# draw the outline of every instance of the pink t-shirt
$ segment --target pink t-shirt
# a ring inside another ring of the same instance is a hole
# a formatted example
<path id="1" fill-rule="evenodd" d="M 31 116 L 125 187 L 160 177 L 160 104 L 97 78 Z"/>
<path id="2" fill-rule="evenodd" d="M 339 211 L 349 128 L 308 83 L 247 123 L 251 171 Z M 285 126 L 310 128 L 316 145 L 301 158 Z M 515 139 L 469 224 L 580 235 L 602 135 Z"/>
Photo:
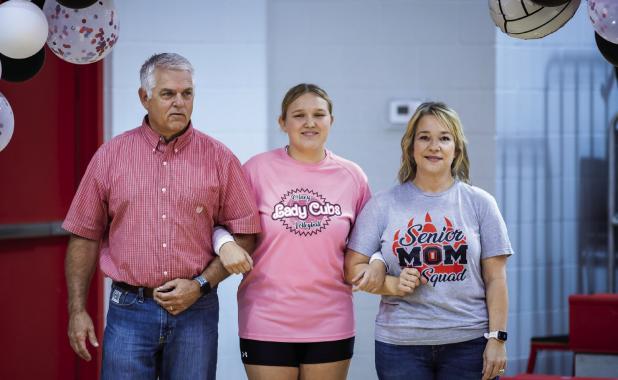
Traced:
<path id="1" fill-rule="evenodd" d="M 354 336 L 354 322 L 351 287 L 344 282 L 344 256 L 347 240 L 356 217 L 371 195 L 365 174 L 359 166 L 328 151 L 324 160 L 315 164 L 305 164 L 292 159 L 282 148 L 255 156 L 246 163 L 243 168 L 255 195 L 262 228 L 253 257 L 254 267 L 241 282 L 238 293 L 239 317 L 239 334 L 241 338 L 266 341 L 295 342 L 310 342 L 340 340 Z"/>

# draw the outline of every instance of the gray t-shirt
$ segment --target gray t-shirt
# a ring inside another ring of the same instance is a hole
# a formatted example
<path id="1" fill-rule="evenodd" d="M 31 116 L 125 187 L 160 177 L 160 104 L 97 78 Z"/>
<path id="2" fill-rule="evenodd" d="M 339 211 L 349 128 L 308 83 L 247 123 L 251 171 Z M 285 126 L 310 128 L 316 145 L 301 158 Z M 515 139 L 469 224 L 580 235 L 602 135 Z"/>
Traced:
<path id="1" fill-rule="evenodd" d="M 399 276 L 402 267 L 416 267 L 429 282 L 415 289 L 413 293 L 405 297 L 383 296 L 376 320 L 376 340 L 387 343 L 402 345 L 430 345 L 455 343 L 478 338 L 489 328 L 484 285 L 480 260 L 499 255 L 509 255 L 513 253 L 505 224 L 494 198 L 482 189 L 457 181 L 449 189 L 440 193 L 424 193 L 410 182 L 400 185 L 374 196 L 366 205 L 357 219 L 347 248 L 368 256 L 379 250 L 386 261 L 389 275 Z"/>

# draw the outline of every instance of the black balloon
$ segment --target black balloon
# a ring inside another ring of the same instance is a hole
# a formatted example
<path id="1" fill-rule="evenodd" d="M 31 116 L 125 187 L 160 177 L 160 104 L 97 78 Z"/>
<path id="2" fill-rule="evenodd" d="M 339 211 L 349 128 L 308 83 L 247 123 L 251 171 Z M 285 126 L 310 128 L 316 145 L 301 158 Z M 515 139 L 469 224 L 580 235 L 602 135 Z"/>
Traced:
<path id="1" fill-rule="evenodd" d="M 595 31 L 595 38 L 598 49 L 606 60 L 614 66 L 618 66 L 618 44 L 615 44 L 606 40 L 597 33 Z"/>
<path id="2" fill-rule="evenodd" d="M 31 0 L 32 3 L 36 5 L 40 8 L 43 9 L 43 8 L 45 1 L 46 0 Z M 52 1 L 54 0 L 50 0 L 48 1 Z"/>
<path id="3" fill-rule="evenodd" d="M 552 7 L 557 6 L 559 6 L 567 3 L 571 0 L 531 0 L 532 2 L 542 6 Z"/>
<path id="4" fill-rule="evenodd" d="M 88 7 L 97 2 L 97 0 L 57 0 L 58 3 L 63 6 L 66 7 L 74 9 L 79 9 Z"/>
<path id="5" fill-rule="evenodd" d="M 45 59 L 45 45 L 42 49 L 32 56 L 24 59 L 14 59 L 0 54 L 0 63 L 2 67 L 1 79 L 12 82 L 23 82 L 35 76 L 43 66 Z"/>

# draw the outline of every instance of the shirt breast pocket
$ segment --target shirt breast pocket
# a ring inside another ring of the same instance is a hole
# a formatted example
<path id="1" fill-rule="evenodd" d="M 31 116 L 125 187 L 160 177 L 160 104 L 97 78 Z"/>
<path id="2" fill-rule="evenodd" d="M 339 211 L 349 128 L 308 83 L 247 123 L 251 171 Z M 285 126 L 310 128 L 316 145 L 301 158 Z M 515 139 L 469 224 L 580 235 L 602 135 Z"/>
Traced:
<path id="1" fill-rule="evenodd" d="M 215 220 L 215 218 L 218 213 L 219 195 L 219 191 L 218 187 L 205 185 L 193 184 L 189 189 L 187 196 L 182 198 L 182 208 L 185 209 L 194 221 L 200 223 L 205 223 L 206 221 Z"/>

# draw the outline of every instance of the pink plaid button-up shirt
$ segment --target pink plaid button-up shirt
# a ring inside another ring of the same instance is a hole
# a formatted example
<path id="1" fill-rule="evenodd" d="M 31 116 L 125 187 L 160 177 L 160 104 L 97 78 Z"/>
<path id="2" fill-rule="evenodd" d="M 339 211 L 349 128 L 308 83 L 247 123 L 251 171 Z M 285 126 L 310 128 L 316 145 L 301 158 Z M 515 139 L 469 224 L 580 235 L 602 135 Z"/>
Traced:
<path id="1" fill-rule="evenodd" d="M 155 287 L 175 278 L 190 278 L 202 272 L 214 257 L 211 240 L 213 224 L 223 225 L 232 233 L 251 234 L 260 232 L 259 218 L 255 204 L 237 158 L 221 143 L 189 126 L 185 133 L 168 143 L 150 128 L 145 119 L 141 126 L 116 137 L 100 147 L 93 157 L 81 182 L 63 225 L 64 229 L 76 235 L 93 240 L 100 240 L 100 265 L 103 272 L 113 280 L 138 286 Z"/>

